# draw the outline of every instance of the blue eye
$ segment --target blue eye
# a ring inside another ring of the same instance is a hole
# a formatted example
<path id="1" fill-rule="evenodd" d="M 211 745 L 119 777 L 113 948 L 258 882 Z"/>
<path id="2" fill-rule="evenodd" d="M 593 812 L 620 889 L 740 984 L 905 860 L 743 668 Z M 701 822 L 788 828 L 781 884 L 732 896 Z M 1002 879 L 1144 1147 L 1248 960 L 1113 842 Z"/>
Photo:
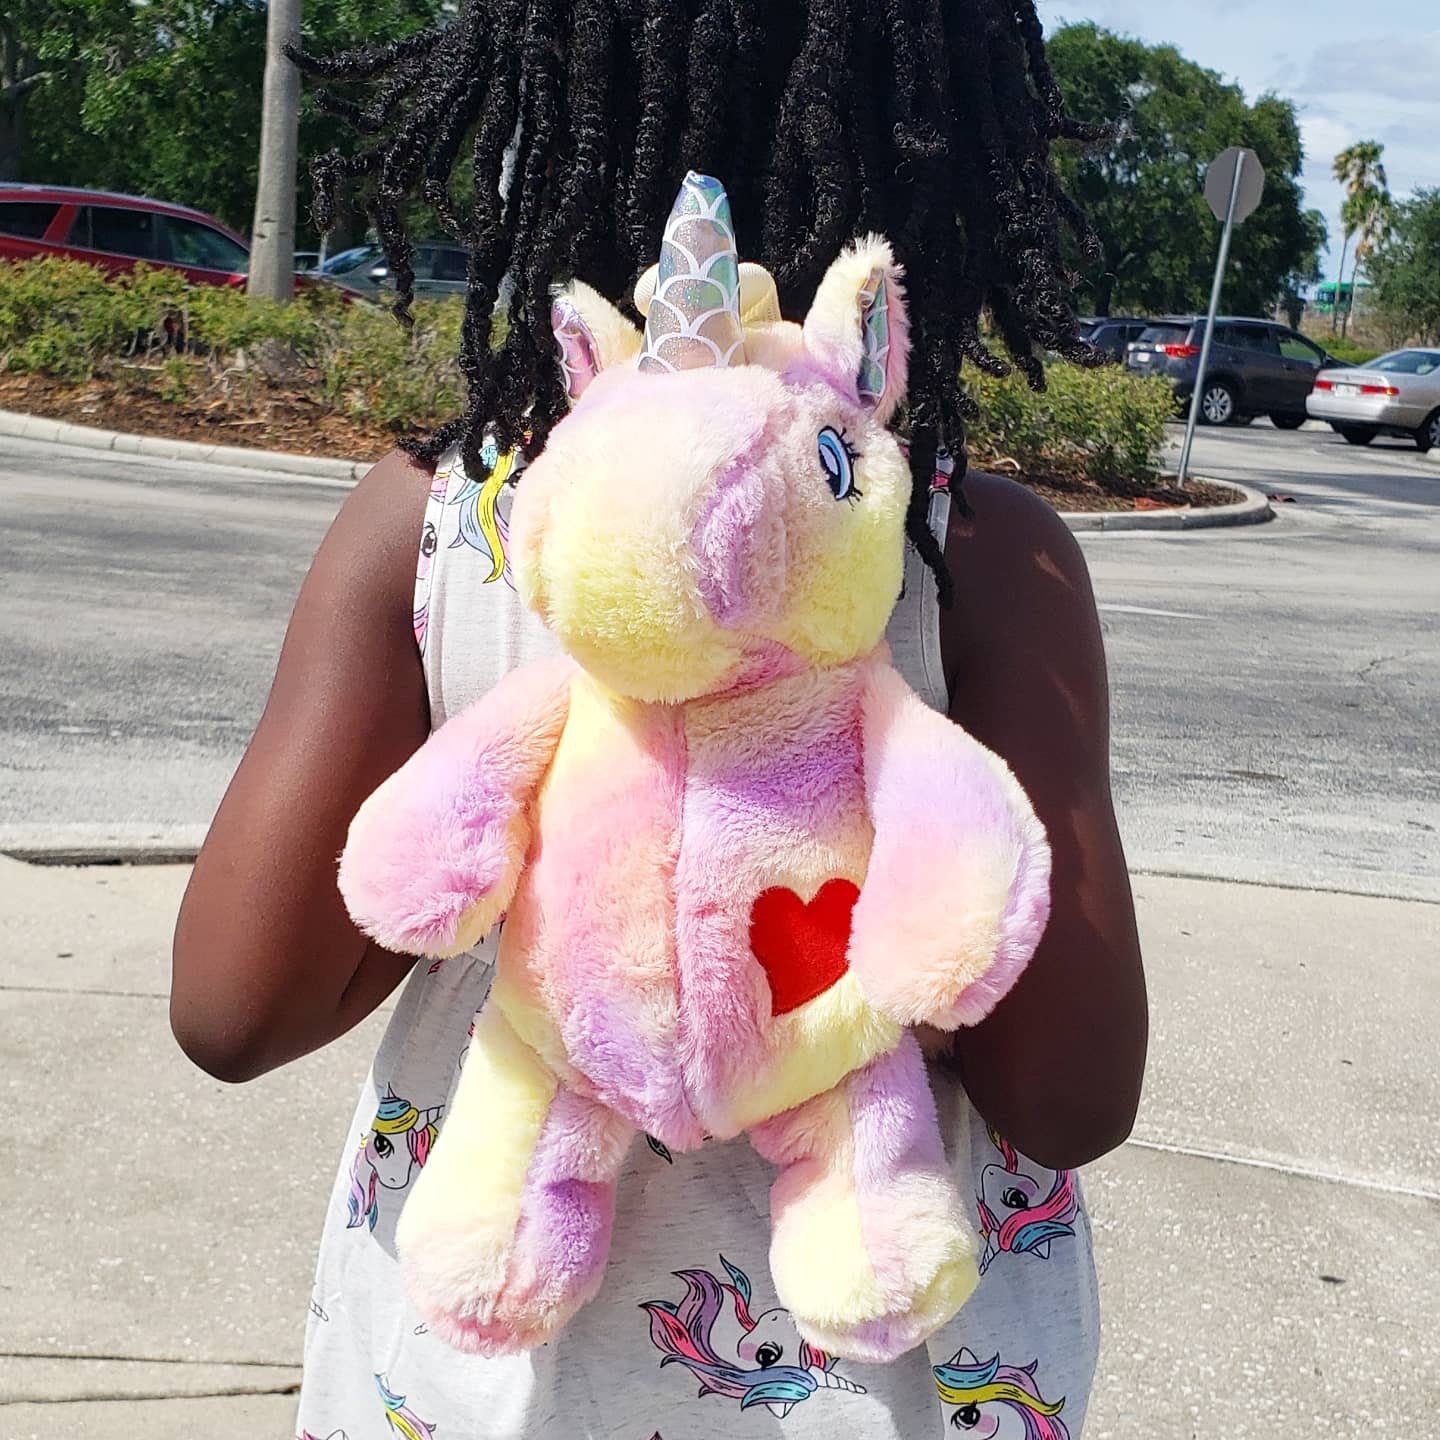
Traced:
<path id="1" fill-rule="evenodd" d="M 832 427 L 826 427 L 819 433 L 817 445 L 820 462 L 831 490 L 837 500 L 858 499 L 862 493 L 855 487 L 854 463 L 858 458 L 858 452 L 851 448 L 844 434 Z"/>

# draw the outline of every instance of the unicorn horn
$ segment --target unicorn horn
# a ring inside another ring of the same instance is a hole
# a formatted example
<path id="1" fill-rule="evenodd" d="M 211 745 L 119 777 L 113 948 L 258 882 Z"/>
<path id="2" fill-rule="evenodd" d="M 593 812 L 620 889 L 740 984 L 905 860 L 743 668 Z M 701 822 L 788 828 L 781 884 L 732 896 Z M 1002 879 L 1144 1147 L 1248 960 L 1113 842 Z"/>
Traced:
<path id="1" fill-rule="evenodd" d="M 644 345 L 637 367 L 643 371 L 668 372 L 708 367 L 723 368 L 746 363 L 740 305 L 740 278 L 735 234 L 726 190 L 717 180 L 691 172 L 687 175 L 665 227 L 655 291 L 647 313 Z"/>

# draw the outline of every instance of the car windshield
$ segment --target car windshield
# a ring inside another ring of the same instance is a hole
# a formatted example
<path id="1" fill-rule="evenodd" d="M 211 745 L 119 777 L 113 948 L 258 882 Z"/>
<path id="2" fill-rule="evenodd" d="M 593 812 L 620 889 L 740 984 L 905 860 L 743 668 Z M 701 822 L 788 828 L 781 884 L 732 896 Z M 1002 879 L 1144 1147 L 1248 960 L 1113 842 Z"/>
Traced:
<path id="1" fill-rule="evenodd" d="M 378 246 L 362 246 L 343 251 L 327 259 L 321 268 L 321 273 L 331 275 L 348 273 L 363 266 L 368 262 L 375 262 L 383 258 L 383 253 Z"/>
<path id="2" fill-rule="evenodd" d="M 1139 338 L 1139 343 L 1149 343 L 1166 344 L 1184 340 L 1192 328 L 1188 323 L 1174 322 L 1176 323 L 1158 323 L 1147 326 L 1142 332 Z"/>
<path id="3" fill-rule="evenodd" d="M 1383 356 L 1369 363 L 1365 368 L 1391 373 L 1427 376 L 1440 369 L 1440 352 L 1420 350 L 1404 350 Z"/>

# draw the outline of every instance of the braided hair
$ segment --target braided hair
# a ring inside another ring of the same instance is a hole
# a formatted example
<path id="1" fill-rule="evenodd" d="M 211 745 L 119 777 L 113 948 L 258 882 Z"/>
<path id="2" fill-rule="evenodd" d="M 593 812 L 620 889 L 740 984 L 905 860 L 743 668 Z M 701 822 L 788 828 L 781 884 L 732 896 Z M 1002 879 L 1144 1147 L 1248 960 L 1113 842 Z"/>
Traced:
<path id="1" fill-rule="evenodd" d="M 907 420 L 914 487 L 905 527 L 949 604 L 951 582 L 926 517 L 940 449 L 956 456 L 955 490 L 964 472 L 964 424 L 972 416 L 957 380 L 964 361 L 996 375 L 1014 365 L 1037 388 L 1044 383 L 1039 350 L 1087 364 L 1096 356 L 1077 336 L 1061 242 L 1067 230 L 1090 248 L 1088 227 L 1059 187 L 1050 159 L 1052 141 L 1098 137 L 1068 117 L 1047 60 L 1033 0 L 466 0 L 453 21 L 393 43 L 324 56 L 291 52 L 304 71 L 327 82 L 317 103 L 348 121 L 361 143 L 317 157 L 312 167 L 317 225 L 329 229 L 340 195 L 357 191 L 389 258 L 401 321 L 408 321 L 414 281 L 410 218 L 422 206 L 470 252 L 460 363 L 469 390 L 465 413 L 410 449 L 429 461 L 457 443 L 470 474 L 484 478 L 483 440 L 491 432 L 503 453 L 529 436 L 537 449 L 567 409 L 549 321 L 552 286 L 579 275 L 609 295 L 622 294 L 651 262 L 679 180 L 689 168 L 721 176 L 732 199 L 741 252 L 773 273 L 786 313 L 801 313 L 840 246 L 867 229 L 887 233 L 907 271 L 913 343 Z M 492 350 L 492 318 L 504 284 L 510 284 L 507 337 Z M 993 354 L 980 335 L 986 312 L 1010 361 Z"/>

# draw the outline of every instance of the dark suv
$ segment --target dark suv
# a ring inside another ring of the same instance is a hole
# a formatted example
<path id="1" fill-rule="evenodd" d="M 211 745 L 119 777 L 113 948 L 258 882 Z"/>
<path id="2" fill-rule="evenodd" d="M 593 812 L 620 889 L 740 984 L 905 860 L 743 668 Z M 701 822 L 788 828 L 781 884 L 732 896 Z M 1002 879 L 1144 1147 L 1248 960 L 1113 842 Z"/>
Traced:
<path id="1" fill-rule="evenodd" d="M 1201 396 L 1200 419 L 1211 426 L 1241 423 L 1264 413 L 1279 429 L 1298 429 L 1307 419 L 1306 403 L 1318 372 L 1336 362 L 1318 346 L 1295 331 L 1267 320 L 1221 317 L 1216 320 L 1216 331 Z M 1127 351 L 1126 367 L 1134 372 L 1162 375 L 1171 382 L 1182 405 L 1189 403 L 1196 386 L 1206 322 L 1203 317 L 1178 317 L 1152 321 Z"/>
<path id="2" fill-rule="evenodd" d="M 1114 363 L 1124 363 L 1128 346 L 1139 338 L 1150 323 L 1146 320 L 1121 317 L 1082 318 L 1079 323 L 1079 332 L 1082 338 Z"/>

